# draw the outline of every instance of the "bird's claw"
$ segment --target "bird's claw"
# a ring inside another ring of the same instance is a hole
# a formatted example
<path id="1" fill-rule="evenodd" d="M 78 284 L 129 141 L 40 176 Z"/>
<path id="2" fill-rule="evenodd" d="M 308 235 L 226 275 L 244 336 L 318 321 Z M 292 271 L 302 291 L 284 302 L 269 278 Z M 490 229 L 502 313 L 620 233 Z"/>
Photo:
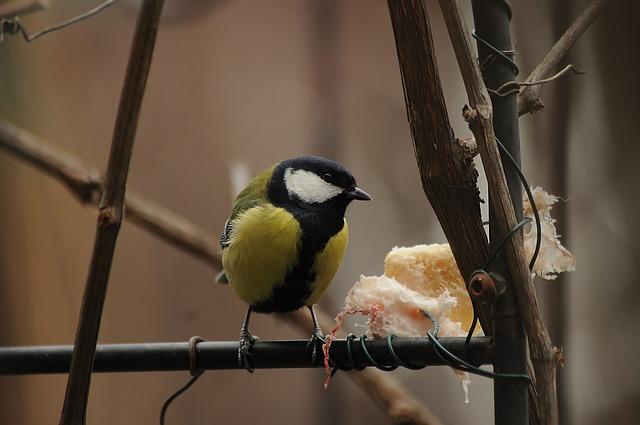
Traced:
<path id="1" fill-rule="evenodd" d="M 325 338 L 323 334 L 322 330 L 319 326 L 315 326 L 313 330 L 310 338 L 307 344 L 307 350 L 310 351 L 312 363 L 313 367 L 318 366 L 318 352 L 322 346 L 325 342 Z"/>
<path id="2" fill-rule="evenodd" d="M 251 361 L 253 343 L 258 339 L 252 335 L 246 330 L 242 330 L 240 334 L 240 338 L 238 352 L 238 362 L 240 367 L 246 369 L 249 373 L 253 373 L 254 369 L 252 362 Z"/>

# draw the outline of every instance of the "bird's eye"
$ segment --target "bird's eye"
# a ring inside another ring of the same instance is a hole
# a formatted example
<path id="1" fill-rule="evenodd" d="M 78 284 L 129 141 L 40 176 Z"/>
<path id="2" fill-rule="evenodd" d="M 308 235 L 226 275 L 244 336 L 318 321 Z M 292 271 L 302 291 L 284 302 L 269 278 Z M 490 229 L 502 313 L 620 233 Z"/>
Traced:
<path id="1" fill-rule="evenodd" d="M 326 173 L 322 175 L 322 179 L 327 182 L 329 182 L 330 181 L 332 177 L 331 174 Z"/>

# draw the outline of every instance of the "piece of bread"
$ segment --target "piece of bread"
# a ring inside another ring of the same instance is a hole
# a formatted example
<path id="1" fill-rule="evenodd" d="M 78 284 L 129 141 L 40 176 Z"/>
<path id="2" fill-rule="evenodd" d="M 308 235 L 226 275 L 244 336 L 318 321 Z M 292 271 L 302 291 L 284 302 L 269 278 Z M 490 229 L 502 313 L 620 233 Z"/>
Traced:
<path id="1" fill-rule="evenodd" d="M 452 321 L 461 323 L 463 329 L 468 330 L 473 318 L 473 311 L 470 299 L 449 245 L 445 244 L 432 244 L 428 245 L 418 245 L 411 247 L 397 247 L 391 250 L 385 258 L 384 271 L 385 275 L 393 278 L 413 290 L 431 298 L 437 298 L 446 290 L 457 299 L 457 304 L 450 309 L 448 316 Z"/>

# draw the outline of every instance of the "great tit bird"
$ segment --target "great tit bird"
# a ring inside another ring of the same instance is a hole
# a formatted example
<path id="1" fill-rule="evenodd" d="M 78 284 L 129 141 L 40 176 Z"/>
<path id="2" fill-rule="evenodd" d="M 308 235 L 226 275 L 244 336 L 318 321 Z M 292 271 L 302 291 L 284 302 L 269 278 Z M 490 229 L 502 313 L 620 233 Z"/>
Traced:
<path id="1" fill-rule="evenodd" d="M 313 323 L 310 345 L 312 360 L 315 364 L 316 345 L 323 337 L 313 307 L 328 287 L 341 262 L 347 245 L 348 229 L 344 216 L 347 206 L 354 200 L 371 200 L 370 196 L 358 187 L 352 174 L 336 162 L 320 157 L 304 156 L 279 162 L 256 176 L 236 198 L 230 218 L 226 222 L 221 238 L 223 271 L 217 280 L 229 284 L 238 297 L 249 305 L 241 330 L 238 357 L 240 365 L 251 372 L 250 351 L 255 339 L 248 330 L 251 313 L 290 312 L 306 306 L 310 311 Z"/>

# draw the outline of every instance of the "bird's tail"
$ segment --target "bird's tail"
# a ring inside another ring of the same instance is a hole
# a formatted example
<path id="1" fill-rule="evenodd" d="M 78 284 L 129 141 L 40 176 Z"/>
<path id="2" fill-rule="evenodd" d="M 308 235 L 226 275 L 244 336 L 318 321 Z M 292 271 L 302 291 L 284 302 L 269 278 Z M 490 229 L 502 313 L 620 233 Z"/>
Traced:
<path id="1" fill-rule="evenodd" d="M 215 279 L 217 283 L 222 284 L 229 284 L 229 281 L 224 270 L 222 270 L 216 275 Z"/>

